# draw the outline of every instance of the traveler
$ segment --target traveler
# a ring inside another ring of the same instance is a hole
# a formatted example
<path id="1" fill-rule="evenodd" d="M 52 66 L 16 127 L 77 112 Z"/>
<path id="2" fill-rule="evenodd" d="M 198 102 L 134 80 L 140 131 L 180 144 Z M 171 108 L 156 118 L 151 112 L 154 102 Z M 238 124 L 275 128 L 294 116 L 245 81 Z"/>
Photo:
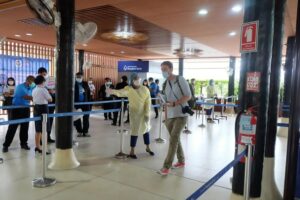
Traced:
<path id="1" fill-rule="evenodd" d="M 90 101 L 90 90 L 87 82 L 85 81 L 83 81 L 83 75 L 81 72 L 77 72 L 79 73 L 76 73 L 76 77 L 74 93 L 74 101 L 75 103 L 86 102 Z M 89 129 L 89 114 L 85 114 L 82 118 L 83 118 L 83 125 L 81 122 L 81 118 L 78 119 L 74 121 L 74 125 L 76 129 L 78 134 L 77 136 L 80 137 L 90 137 L 90 134 L 88 133 Z M 75 105 L 75 110 L 80 109 L 84 112 L 85 111 L 90 111 L 91 106 L 89 105 Z"/>
<path id="2" fill-rule="evenodd" d="M 150 121 L 151 103 L 151 99 L 149 90 L 146 86 L 141 86 L 140 81 L 141 83 L 140 77 L 134 72 L 131 76 L 130 86 L 125 87 L 124 89 L 118 90 L 114 90 L 108 89 L 107 92 L 111 94 L 115 95 L 119 97 L 128 97 L 129 102 L 130 120 L 131 138 L 130 142 L 131 150 L 128 156 L 133 159 L 138 159 L 135 153 L 135 149 L 138 137 L 139 134 L 143 134 L 144 143 L 146 146 L 146 150 L 152 157 L 155 154 L 151 151 L 150 146 L 150 133 L 149 135 L 150 127 Z"/>
<path id="3" fill-rule="evenodd" d="M 88 83 L 90 90 L 90 99 L 92 102 L 95 98 L 95 93 L 96 89 L 94 84 L 93 81 L 92 77 L 90 77 L 88 81 Z"/>
<path id="4" fill-rule="evenodd" d="M 152 101 L 152 105 L 154 105 L 155 107 L 156 103 L 156 99 L 152 99 L 155 98 L 156 98 L 157 94 L 157 84 L 155 83 L 153 78 L 151 77 L 147 80 L 149 80 L 149 85 L 150 83 L 149 87 L 152 100 L 150 101 Z M 155 112 L 155 118 L 158 118 L 158 108 L 156 107 L 154 108 Z"/>
<path id="5" fill-rule="evenodd" d="M 161 68 L 163 76 L 166 80 L 163 86 L 163 96 L 166 102 L 165 107 L 166 105 L 167 118 L 165 124 L 170 135 L 169 147 L 167 155 L 162 168 L 158 173 L 162 175 L 168 175 L 171 167 L 174 168 L 180 168 L 185 166 L 185 159 L 183 149 L 180 140 L 180 135 L 183 129 L 187 122 L 188 112 L 190 115 L 190 110 L 187 111 L 188 104 L 188 100 L 191 98 L 191 94 L 189 86 L 187 82 L 183 77 L 174 75 L 173 72 L 173 65 L 170 61 L 166 61 L 161 64 Z M 172 166 L 174 158 L 176 153 L 177 153 L 178 162 Z"/>
<path id="6" fill-rule="evenodd" d="M 32 91 L 35 86 L 34 81 L 35 80 L 34 76 L 28 76 L 25 82 L 17 86 L 15 91 L 14 94 L 13 101 L 12 105 L 17 106 L 24 106 L 24 108 L 12 109 L 11 118 L 11 120 L 21 119 L 25 119 L 30 117 L 30 110 L 29 106 L 30 102 L 32 99 Z M 21 148 L 25 150 L 30 150 L 30 148 L 27 143 L 28 139 L 28 134 L 29 122 L 23 122 L 25 123 L 12 124 L 8 126 L 8 128 L 2 150 L 4 153 L 8 152 L 8 148 L 11 144 L 15 135 L 17 129 L 19 125 L 21 126 L 19 135 Z"/>
<path id="7" fill-rule="evenodd" d="M 46 80 L 43 76 L 39 75 L 38 75 L 35 80 L 36 87 L 33 89 L 32 93 L 34 108 L 34 117 L 42 117 L 42 114 L 48 114 L 49 112 L 48 107 L 48 103 L 52 101 L 52 98 L 48 91 L 45 87 Z M 35 128 L 36 132 L 35 139 L 35 145 L 36 143 L 35 152 L 38 153 L 42 153 L 41 147 L 40 144 L 42 133 L 42 119 L 41 120 L 37 121 L 35 121 Z M 51 123 L 47 123 L 47 129 L 49 129 L 49 124 Z M 49 154 L 48 151 L 47 154 Z"/>
<path id="8" fill-rule="evenodd" d="M 107 88 L 114 89 L 114 87 L 110 78 L 106 77 L 108 78 L 105 78 L 105 82 L 100 88 L 99 93 L 98 93 L 101 100 L 106 101 L 112 101 L 113 99 L 113 97 L 109 94 L 106 93 Z M 104 110 L 108 110 L 113 108 L 113 103 L 106 103 L 102 105 L 102 106 Z M 104 113 L 105 120 L 113 120 L 112 115 L 112 113 Z"/>
<path id="9" fill-rule="evenodd" d="M 38 75 L 40 75 L 44 77 L 46 81 L 45 86 L 45 87 L 48 91 L 52 98 L 52 99 L 51 103 L 55 103 L 55 90 L 51 84 L 51 86 L 47 83 L 49 83 L 49 78 L 48 73 L 46 68 L 42 67 L 41 66 L 38 70 Z M 47 142 L 50 143 L 55 143 L 55 140 L 51 138 L 51 134 L 53 122 L 53 118 L 50 118 L 48 119 L 49 123 L 49 128 L 47 130 L 47 138 L 48 136 Z M 49 114 L 53 114 L 55 110 L 55 106 L 50 106 L 52 107 L 48 107 Z"/>
<path id="10" fill-rule="evenodd" d="M 149 84 L 147 79 L 146 78 L 143 82 L 143 86 L 147 87 L 149 90 Z"/>
<path id="11" fill-rule="evenodd" d="M 121 78 L 121 82 L 117 84 L 115 89 L 117 90 L 124 89 L 127 85 L 128 87 L 128 81 L 127 83 L 128 79 L 127 76 L 122 76 Z M 117 125 L 118 115 L 119 112 L 114 112 L 113 115 L 113 121 L 112 125 L 116 126 Z M 115 103 L 114 109 L 120 109 L 121 107 L 121 103 Z M 124 102 L 124 113 L 125 113 L 127 106 L 128 103 L 126 102 Z M 119 120 L 119 127 L 121 123 L 121 113 L 120 111 Z M 127 116 L 127 121 L 129 121 L 129 115 L 127 115 L 128 117 Z M 115 99 L 119 100 L 122 99 L 118 97 Z"/>
<path id="12" fill-rule="evenodd" d="M 9 77 L 7 80 L 7 82 L 5 86 L 4 85 L 3 94 L 4 97 L 3 106 L 11 106 L 12 104 L 15 88 L 15 79 L 13 77 Z M 8 116 L 8 120 L 11 120 L 11 115 L 12 111 L 13 110 L 9 109 L 7 111 Z"/>

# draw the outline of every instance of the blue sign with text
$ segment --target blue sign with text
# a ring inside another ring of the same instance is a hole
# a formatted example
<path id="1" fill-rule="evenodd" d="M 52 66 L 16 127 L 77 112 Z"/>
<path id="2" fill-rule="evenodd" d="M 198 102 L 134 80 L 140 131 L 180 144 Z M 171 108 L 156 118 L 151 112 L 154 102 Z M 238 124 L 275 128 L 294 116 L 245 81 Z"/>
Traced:
<path id="1" fill-rule="evenodd" d="M 149 61 L 119 61 L 118 64 L 118 72 L 149 72 Z"/>

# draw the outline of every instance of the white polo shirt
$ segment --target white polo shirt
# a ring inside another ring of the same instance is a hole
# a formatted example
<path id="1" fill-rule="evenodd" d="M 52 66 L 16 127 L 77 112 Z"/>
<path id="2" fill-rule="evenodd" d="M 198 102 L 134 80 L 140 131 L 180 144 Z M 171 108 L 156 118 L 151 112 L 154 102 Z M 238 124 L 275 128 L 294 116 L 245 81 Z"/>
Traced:
<path id="1" fill-rule="evenodd" d="M 52 99 L 52 98 L 48 91 L 45 87 L 41 86 L 36 86 L 33 90 L 32 95 L 33 99 L 33 103 L 36 105 L 39 105 L 48 104 L 48 99 Z"/>

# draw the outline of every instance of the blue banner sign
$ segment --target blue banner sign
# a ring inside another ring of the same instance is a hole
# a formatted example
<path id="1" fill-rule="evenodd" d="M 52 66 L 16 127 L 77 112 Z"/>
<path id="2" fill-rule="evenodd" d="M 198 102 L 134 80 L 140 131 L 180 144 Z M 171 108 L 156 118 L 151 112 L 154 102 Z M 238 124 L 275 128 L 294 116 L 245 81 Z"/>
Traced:
<path id="1" fill-rule="evenodd" d="M 31 58 L 27 57 L 11 56 L 4 55 L 0 55 L 0 85 L 6 84 L 6 81 L 8 77 L 13 77 L 15 80 L 17 85 L 18 84 L 25 82 L 27 76 L 30 75 L 36 76 L 37 72 L 40 67 L 43 67 L 49 70 L 49 60 L 47 59 Z"/>
<path id="2" fill-rule="evenodd" d="M 136 73 L 143 72 L 149 72 L 149 61 L 119 61 L 118 64 L 118 72 L 138 72 Z"/>

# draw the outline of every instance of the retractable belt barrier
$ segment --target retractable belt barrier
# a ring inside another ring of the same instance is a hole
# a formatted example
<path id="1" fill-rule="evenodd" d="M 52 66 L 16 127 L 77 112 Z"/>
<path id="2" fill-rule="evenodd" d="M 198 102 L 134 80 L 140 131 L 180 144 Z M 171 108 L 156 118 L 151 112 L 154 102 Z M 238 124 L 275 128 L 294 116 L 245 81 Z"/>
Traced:
<path id="1" fill-rule="evenodd" d="M 121 103 L 121 108 L 117 109 L 101 110 L 96 110 L 77 112 L 69 112 L 49 114 L 43 114 L 43 117 L 34 117 L 22 119 L 9 120 L 5 121 L 0 121 L 0 126 L 6 125 L 17 124 L 36 121 L 43 120 L 43 134 L 42 141 L 43 145 L 42 156 L 42 177 L 33 180 L 32 183 L 34 187 L 44 188 L 56 184 L 56 179 L 46 177 L 46 159 L 47 139 L 46 135 L 47 119 L 50 118 L 69 117 L 74 116 L 78 116 L 92 114 L 119 112 L 121 111 L 121 128 L 118 132 L 121 136 L 120 146 L 121 150 L 115 157 L 120 158 L 120 154 L 122 154 L 121 158 L 125 158 L 126 154 L 123 153 L 123 142 L 124 134 L 126 131 L 124 128 L 124 102 L 128 102 L 128 100 L 122 99 L 120 100 L 105 101 L 87 102 L 76 103 L 73 105 L 93 105 L 97 104 L 116 103 Z M 0 106 L 0 109 L 9 109 L 28 108 L 33 107 L 33 104 L 28 106 Z M 159 104 L 150 106 L 153 108 L 159 108 L 162 106 Z M 3 159 L 0 157 L 0 164 L 3 164 Z M 49 104 L 49 108 L 55 106 L 54 104 Z M 157 97 L 153 99 L 158 99 Z M 161 133 L 161 128 L 160 131 Z"/>
<path id="2" fill-rule="evenodd" d="M 209 188 L 213 186 L 214 182 L 215 183 L 224 175 L 233 167 L 245 156 L 247 151 L 246 150 L 240 154 L 236 156 L 236 158 L 232 161 L 219 172 L 202 186 L 197 190 L 190 196 L 186 199 L 189 200 L 195 200 L 202 196 Z"/>

